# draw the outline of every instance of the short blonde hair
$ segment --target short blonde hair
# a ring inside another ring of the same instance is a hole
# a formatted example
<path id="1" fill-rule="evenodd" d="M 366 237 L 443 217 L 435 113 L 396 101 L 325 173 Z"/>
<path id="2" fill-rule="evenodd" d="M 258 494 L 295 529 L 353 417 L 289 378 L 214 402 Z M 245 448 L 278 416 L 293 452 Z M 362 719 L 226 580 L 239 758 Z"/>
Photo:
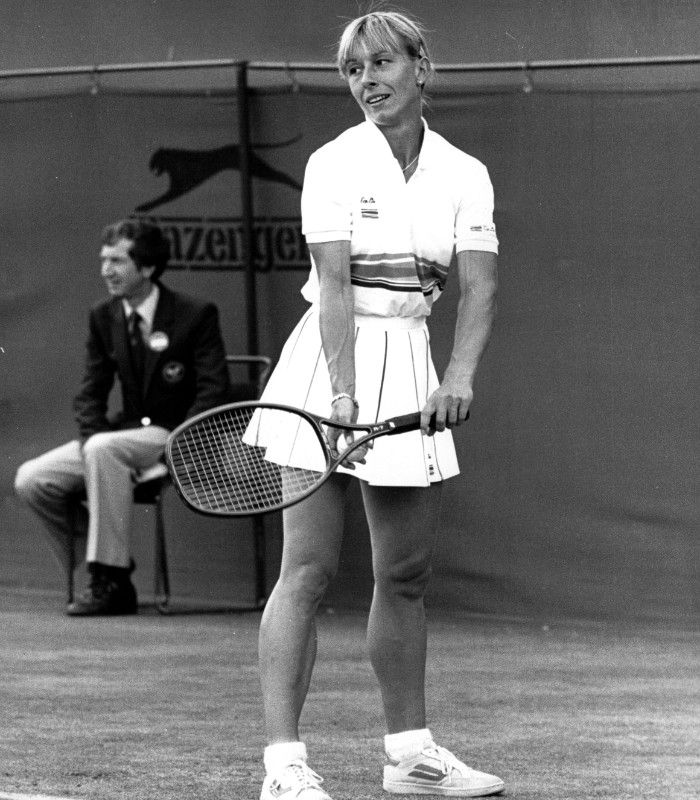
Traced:
<path id="1" fill-rule="evenodd" d="M 354 58 L 359 50 L 374 53 L 386 50 L 398 53 L 405 53 L 414 58 L 426 58 L 431 72 L 433 68 L 422 24 L 403 13 L 392 11 L 374 11 L 354 19 L 345 27 L 339 42 L 337 56 L 337 67 L 342 77 L 346 77 L 347 64 Z"/>

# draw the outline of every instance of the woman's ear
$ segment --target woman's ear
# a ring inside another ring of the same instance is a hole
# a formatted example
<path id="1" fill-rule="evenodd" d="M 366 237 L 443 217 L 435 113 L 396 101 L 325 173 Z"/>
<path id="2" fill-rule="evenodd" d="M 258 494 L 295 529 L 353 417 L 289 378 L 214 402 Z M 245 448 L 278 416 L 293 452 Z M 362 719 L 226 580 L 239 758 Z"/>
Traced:
<path id="1" fill-rule="evenodd" d="M 428 58 L 424 56 L 422 56 L 416 59 L 415 63 L 416 85 L 422 88 L 425 84 L 427 80 L 431 70 L 430 62 Z"/>

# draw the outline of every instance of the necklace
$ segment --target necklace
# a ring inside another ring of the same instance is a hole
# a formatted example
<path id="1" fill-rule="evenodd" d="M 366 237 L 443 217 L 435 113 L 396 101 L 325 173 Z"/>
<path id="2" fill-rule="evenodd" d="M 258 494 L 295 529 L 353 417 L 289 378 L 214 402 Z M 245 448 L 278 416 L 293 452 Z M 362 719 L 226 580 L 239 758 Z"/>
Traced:
<path id="1" fill-rule="evenodd" d="M 406 166 L 402 168 L 402 172 L 406 172 L 417 160 L 420 154 L 420 149 L 419 151 L 416 155 Z"/>

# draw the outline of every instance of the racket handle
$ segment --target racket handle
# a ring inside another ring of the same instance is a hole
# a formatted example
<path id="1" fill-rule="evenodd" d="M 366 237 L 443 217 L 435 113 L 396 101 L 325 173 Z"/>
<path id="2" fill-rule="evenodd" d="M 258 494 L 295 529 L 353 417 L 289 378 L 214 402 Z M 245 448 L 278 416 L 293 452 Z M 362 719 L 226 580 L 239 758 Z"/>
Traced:
<path id="1" fill-rule="evenodd" d="M 393 418 L 393 425 L 392 430 L 386 435 L 394 435 L 410 431 L 417 430 L 420 426 L 421 414 L 418 412 L 403 415 Z M 435 426 L 436 418 L 434 413 L 430 421 L 430 428 L 435 431 Z M 467 411 L 466 419 L 470 418 L 470 412 Z"/>
<path id="2" fill-rule="evenodd" d="M 419 412 L 398 416 L 392 419 L 392 429 L 387 435 L 391 435 L 399 434 L 410 431 L 417 430 L 420 426 L 420 420 L 421 416 Z"/>

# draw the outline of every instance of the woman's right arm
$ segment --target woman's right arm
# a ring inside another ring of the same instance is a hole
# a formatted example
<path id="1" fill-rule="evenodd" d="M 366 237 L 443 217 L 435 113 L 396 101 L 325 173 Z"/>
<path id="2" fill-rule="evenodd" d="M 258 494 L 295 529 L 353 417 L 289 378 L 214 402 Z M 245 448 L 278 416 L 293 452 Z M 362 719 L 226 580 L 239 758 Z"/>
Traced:
<path id="1" fill-rule="evenodd" d="M 316 266 L 320 289 L 320 332 L 331 381 L 332 394 L 347 393 L 353 397 L 355 393 L 354 344 L 354 302 L 350 276 L 350 241 L 334 241 L 310 245 L 310 251 Z"/>
<path id="2" fill-rule="evenodd" d="M 350 276 L 350 242 L 346 240 L 310 244 L 309 248 L 316 268 L 320 287 L 319 320 L 321 339 L 330 377 L 332 396 L 346 394 L 355 399 L 355 365 L 354 348 L 355 334 L 354 299 Z M 343 423 L 354 423 L 357 418 L 357 408 L 350 398 L 340 398 L 334 403 L 331 410 L 331 418 Z M 337 431 L 329 429 L 329 438 L 334 447 L 338 437 Z"/>

